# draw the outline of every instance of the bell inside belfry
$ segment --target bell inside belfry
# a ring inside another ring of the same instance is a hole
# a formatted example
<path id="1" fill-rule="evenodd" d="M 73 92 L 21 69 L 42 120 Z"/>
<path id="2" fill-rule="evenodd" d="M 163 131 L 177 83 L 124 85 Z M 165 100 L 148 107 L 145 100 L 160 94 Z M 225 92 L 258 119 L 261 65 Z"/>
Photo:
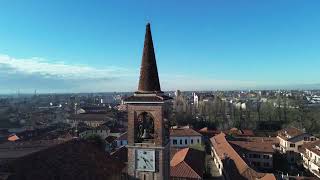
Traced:
<path id="1" fill-rule="evenodd" d="M 144 129 L 144 131 L 142 137 L 143 139 L 147 139 L 151 138 L 151 137 L 148 131 L 146 130 L 148 129 Z"/>

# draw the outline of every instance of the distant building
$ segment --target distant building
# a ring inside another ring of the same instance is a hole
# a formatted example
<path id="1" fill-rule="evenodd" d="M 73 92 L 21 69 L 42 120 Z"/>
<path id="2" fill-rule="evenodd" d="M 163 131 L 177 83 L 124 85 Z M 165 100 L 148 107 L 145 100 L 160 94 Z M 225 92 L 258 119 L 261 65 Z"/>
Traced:
<path id="1" fill-rule="evenodd" d="M 67 123 L 71 124 L 74 128 L 77 124 L 82 123 L 83 123 L 89 126 L 94 128 L 99 126 L 113 119 L 105 114 L 76 114 L 71 116 L 67 119 Z"/>
<path id="2" fill-rule="evenodd" d="M 277 137 L 279 140 L 280 152 L 286 154 L 288 159 L 289 163 L 295 163 L 297 158 L 297 157 L 301 156 L 299 154 L 299 150 L 302 146 L 304 143 L 317 140 L 316 139 L 316 137 L 301 130 L 297 128 L 293 127 L 288 127 L 290 128 L 286 128 L 279 131 Z"/>
<path id="3" fill-rule="evenodd" d="M 303 145 L 303 147 L 301 151 L 301 155 L 303 160 L 303 166 L 316 176 L 319 178 L 320 178 L 320 140 L 315 141 L 311 142 L 310 142 Z"/>
<path id="4" fill-rule="evenodd" d="M 110 135 L 110 130 L 106 128 L 95 128 L 97 129 L 92 129 L 86 130 L 82 132 L 79 133 L 79 137 L 81 138 L 85 138 L 93 135 L 97 135 L 101 137 L 101 139 L 104 139 Z"/>
<path id="5" fill-rule="evenodd" d="M 184 128 L 180 128 L 179 127 L 175 128 L 171 128 L 170 131 L 170 146 L 173 147 L 187 147 L 192 145 L 201 144 L 202 144 L 202 135 L 196 131 L 189 127 Z"/>

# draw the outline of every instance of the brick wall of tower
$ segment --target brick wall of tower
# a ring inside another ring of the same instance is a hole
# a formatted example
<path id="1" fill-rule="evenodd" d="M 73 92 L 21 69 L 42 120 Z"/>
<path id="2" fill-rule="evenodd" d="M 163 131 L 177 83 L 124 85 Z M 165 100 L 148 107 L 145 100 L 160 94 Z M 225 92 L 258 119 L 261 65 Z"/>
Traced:
<path id="1" fill-rule="evenodd" d="M 128 174 L 132 179 L 136 178 L 139 179 L 143 179 L 144 177 L 148 180 L 158 180 L 169 179 L 170 175 L 170 153 L 169 149 L 170 143 L 163 140 L 165 139 L 164 134 L 164 122 L 163 124 L 164 106 L 161 104 L 143 104 L 145 105 L 139 104 L 128 104 Z M 143 112 L 148 112 L 153 116 L 154 120 L 154 129 L 156 133 L 157 131 L 157 136 L 154 140 L 154 144 L 152 143 L 144 145 L 139 145 L 134 143 L 135 133 L 134 131 L 135 123 L 137 123 L 137 116 Z M 156 152 L 156 172 L 144 172 L 136 171 L 135 164 L 135 153 L 137 149 L 145 149 L 143 148 L 154 149 Z"/>
<path id="2" fill-rule="evenodd" d="M 154 120 L 154 129 L 156 133 L 157 137 L 155 137 L 154 141 L 156 145 L 160 145 L 158 146 L 164 145 L 164 138 L 163 109 L 163 105 L 148 105 L 128 104 L 128 144 L 130 145 L 134 145 L 135 133 L 135 128 L 134 130 L 135 125 L 137 122 L 137 117 L 140 113 L 144 112 L 148 112 L 149 113 L 153 116 Z"/>

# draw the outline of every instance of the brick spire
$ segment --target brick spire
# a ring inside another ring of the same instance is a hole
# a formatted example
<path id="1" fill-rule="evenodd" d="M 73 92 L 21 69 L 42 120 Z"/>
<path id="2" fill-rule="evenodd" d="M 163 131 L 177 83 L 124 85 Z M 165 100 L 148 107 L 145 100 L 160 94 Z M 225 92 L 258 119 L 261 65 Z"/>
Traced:
<path id="1" fill-rule="evenodd" d="M 140 76 L 138 89 L 138 93 L 154 93 L 161 92 L 161 91 L 158 74 L 156 61 L 153 44 L 150 26 L 150 22 L 146 25 L 146 29 L 145 38 L 143 52 L 141 67 L 140 72 Z"/>

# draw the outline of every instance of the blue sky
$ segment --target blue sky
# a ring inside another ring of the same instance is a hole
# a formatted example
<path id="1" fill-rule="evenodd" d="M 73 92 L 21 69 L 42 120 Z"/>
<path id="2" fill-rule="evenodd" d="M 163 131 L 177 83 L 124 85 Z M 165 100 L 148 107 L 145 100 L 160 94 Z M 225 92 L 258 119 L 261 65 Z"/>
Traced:
<path id="1" fill-rule="evenodd" d="M 151 21 L 151 25 L 162 90 L 173 90 L 258 89 L 267 88 L 307 88 L 320 87 L 320 10 L 320 1 L 314 0 L 270 0 L 266 1 L 250 0 L 230 0 L 186 1 L 177 0 L 163 1 L 147 0 L 143 1 L 59 0 L 30 0 L 26 1 L 12 0 L 0 0 L 0 93 L 15 93 L 19 88 L 21 92 L 32 92 L 36 89 L 40 92 L 77 92 L 136 91 L 146 23 Z"/>

